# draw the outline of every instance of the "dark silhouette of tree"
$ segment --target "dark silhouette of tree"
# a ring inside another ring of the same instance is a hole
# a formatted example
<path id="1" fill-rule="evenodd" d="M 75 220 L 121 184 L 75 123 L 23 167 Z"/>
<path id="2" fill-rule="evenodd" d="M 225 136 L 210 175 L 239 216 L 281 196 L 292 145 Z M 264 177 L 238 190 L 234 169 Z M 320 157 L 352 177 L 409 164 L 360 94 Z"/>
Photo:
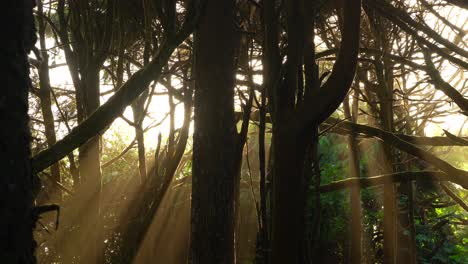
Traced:
<path id="1" fill-rule="evenodd" d="M 235 222 L 239 183 L 239 173 L 242 157 L 242 150 L 245 142 L 249 113 L 239 133 L 237 133 L 234 109 L 234 92 L 236 61 L 236 49 L 239 44 L 239 38 L 235 26 L 235 1 L 224 1 L 208 0 L 206 4 L 206 9 L 195 32 L 194 45 L 195 58 L 194 62 L 195 84 L 193 152 L 192 184 L 191 247 L 190 263 L 235 263 L 234 242 Z"/>
<path id="2" fill-rule="evenodd" d="M 0 119 L 1 123 L 0 134 L 0 167 L 2 172 L 0 179 L 0 220 L 2 227 L 0 234 L 0 257 L 4 263 L 36 263 L 35 254 L 36 243 L 33 237 L 33 230 L 38 216 L 34 204 L 35 190 L 37 186 L 37 180 L 32 172 L 30 158 L 31 152 L 30 147 L 31 135 L 29 127 L 28 106 L 28 92 L 31 86 L 27 56 L 36 42 L 36 34 L 32 12 L 34 1 L 28 0 L 20 1 L 8 1 L 4 3 L 4 14 L 1 22 L 9 25 L 4 30 L 6 38 L 0 43 L 1 61 L 1 75 L 2 88 L 0 94 Z"/>

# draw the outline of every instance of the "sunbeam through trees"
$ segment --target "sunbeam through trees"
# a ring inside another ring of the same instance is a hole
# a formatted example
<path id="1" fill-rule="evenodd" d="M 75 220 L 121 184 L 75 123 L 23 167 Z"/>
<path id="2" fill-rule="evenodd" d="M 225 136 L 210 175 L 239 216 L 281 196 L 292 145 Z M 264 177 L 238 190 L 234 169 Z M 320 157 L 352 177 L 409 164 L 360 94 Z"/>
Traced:
<path id="1" fill-rule="evenodd" d="M 464 264 L 468 262 L 468 7 L 464 0 L 4 0 L 2 21 L 6 33 L 1 41 L 0 150 L 0 263 L 13 264 L 149 264 L 258 264 L 381 263 L 386 264 L 447 263 Z"/>

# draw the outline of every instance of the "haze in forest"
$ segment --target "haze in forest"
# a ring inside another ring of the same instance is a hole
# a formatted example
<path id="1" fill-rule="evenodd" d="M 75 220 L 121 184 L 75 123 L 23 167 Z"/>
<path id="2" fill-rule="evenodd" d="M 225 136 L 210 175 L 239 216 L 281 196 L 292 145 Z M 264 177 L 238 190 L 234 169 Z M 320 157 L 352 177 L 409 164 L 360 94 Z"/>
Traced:
<path id="1" fill-rule="evenodd" d="M 468 253 L 468 5 L 462 0 L 143 0 L 8 0 L 5 4 L 6 39 L 0 43 L 2 88 L 0 94 L 0 213 L 0 263 L 64 263 L 263 264 L 364 263 L 368 264 L 467 263 Z"/>

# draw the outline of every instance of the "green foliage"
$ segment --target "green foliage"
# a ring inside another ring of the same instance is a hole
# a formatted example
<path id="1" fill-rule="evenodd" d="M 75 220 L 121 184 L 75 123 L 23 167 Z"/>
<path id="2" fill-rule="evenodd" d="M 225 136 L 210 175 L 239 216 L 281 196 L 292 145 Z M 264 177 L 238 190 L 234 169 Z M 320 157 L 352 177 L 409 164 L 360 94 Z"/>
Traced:
<path id="1" fill-rule="evenodd" d="M 102 169 L 102 180 L 103 184 L 110 182 L 115 179 L 120 178 L 120 181 L 124 179 L 121 177 L 128 178 L 136 175 L 135 168 L 136 168 L 135 164 L 138 164 L 138 155 L 136 149 L 132 148 L 124 155 L 117 161 L 112 163 L 108 166 Z M 117 132 L 112 132 L 112 140 L 106 140 L 103 145 L 102 160 L 104 164 L 121 154 L 123 150 L 127 148 L 129 139 L 127 135 L 123 135 Z"/>
<path id="2" fill-rule="evenodd" d="M 341 191 L 339 192 L 333 192 L 321 195 L 320 200 L 320 216 L 321 214 L 319 243 L 320 247 L 318 250 L 323 257 L 329 259 L 342 259 L 345 254 L 346 245 L 349 223 L 348 219 L 349 205 L 349 193 Z M 325 184 L 346 178 L 348 174 L 347 162 L 347 145 L 343 138 L 337 135 L 329 134 L 320 138 L 319 145 L 319 150 L 321 178 L 321 184 Z M 312 194 L 307 203 L 313 208 L 310 211 L 310 219 L 313 219 L 313 215 L 317 213 L 313 207 L 314 203 L 314 198 Z"/>
<path id="3" fill-rule="evenodd" d="M 418 258 L 421 263 L 465 263 L 468 258 L 468 230 L 463 222 L 466 222 L 468 215 L 462 208 L 455 204 L 446 207 L 432 208 L 439 204 L 446 204 L 450 205 L 451 200 L 439 190 L 431 193 L 420 192 L 421 199 L 432 200 L 432 202 L 425 211 L 426 215 L 423 221 L 420 217 L 416 222 L 416 241 L 418 248 Z M 458 196 L 465 197 L 462 193 L 467 191 L 458 190 Z"/>
<path id="4" fill-rule="evenodd" d="M 343 138 L 334 134 L 332 134 L 321 137 L 319 143 L 319 150 L 318 150 L 320 159 L 321 179 L 321 184 L 326 184 L 334 181 L 341 180 L 347 177 L 348 172 L 347 163 L 347 145 Z"/>

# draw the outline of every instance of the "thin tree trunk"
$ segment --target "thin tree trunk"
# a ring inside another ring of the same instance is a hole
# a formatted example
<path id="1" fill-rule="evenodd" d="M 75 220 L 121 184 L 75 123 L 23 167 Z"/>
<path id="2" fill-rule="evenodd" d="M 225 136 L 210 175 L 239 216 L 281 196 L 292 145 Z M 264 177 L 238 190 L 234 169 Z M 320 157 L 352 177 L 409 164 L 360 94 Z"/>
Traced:
<path id="1" fill-rule="evenodd" d="M 397 189 L 397 219 L 398 223 L 397 234 L 398 248 L 396 258 L 397 263 L 417 264 L 416 255 L 416 251 L 415 228 L 413 206 L 414 208 L 413 191 L 413 185 L 412 181 L 401 181 Z M 412 169 L 407 166 L 400 165 L 399 171 L 409 171 Z M 403 85 L 402 89 L 406 90 L 406 82 L 404 79 L 401 85 Z M 411 127 L 411 123 L 407 123 L 407 128 Z M 407 155 L 405 152 L 403 155 Z M 401 161 L 404 158 L 400 158 Z M 402 78 L 404 78 L 403 74 Z"/>
<path id="2" fill-rule="evenodd" d="M 398 263 L 416 264 L 417 262 L 416 250 L 417 250 L 415 237 L 416 233 L 414 219 L 414 200 L 413 185 L 412 181 L 401 181 L 398 191 L 402 197 L 400 205 L 398 218 L 400 221 L 400 229 L 398 234 L 401 248 L 397 257 Z M 418 125 L 416 121 L 412 120 L 408 115 L 405 116 L 406 122 L 406 133 L 410 134 L 415 130 L 411 130 Z M 405 74 L 402 74 L 401 88 L 404 92 L 408 88 Z M 418 165 L 409 163 L 404 166 L 403 170 L 410 171 L 412 166 Z M 410 156 L 406 153 L 402 153 L 401 160 L 405 160 Z M 403 104 L 408 105 L 407 98 L 402 98 Z"/>
<path id="3" fill-rule="evenodd" d="M 55 131 L 54 118 L 52 110 L 50 77 L 49 74 L 49 61 L 45 39 L 46 24 L 43 18 L 43 9 L 42 0 L 38 1 L 38 17 L 37 15 L 39 39 L 42 60 L 38 68 L 40 88 L 39 93 L 41 110 L 43 115 L 45 131 L 46 140 L 49 147 L 53 146 L 56 142 L 56 136 Z M 61 179 L 59 163 L 56 163 L 50 167 L 52 180 L 56 182 L 60 183 Z M 61 202 L 62 194 L 60 188 L 54 188 L 51 199 L 54 201 Z"/>
<path id="4" fill-rule="evenodd" d="M 360 186 L 354 186 L 350 188 L 350 201 L 351 219 L 349 228 L 350 228 L 351 239 L 350 256 L 350 263 L 357 264 L 361 264 L 362 248 L 361 242 L 362 234 L 362 212 L 361 205 Z M 348 137 L 349 159 L 349 178 L 360 178 L 359 153 L 358 144 L 355 133 L 351 133 Z M 349 103 L 349 97 L 346 97 L 344 103 L 344 109 L 345 117 L 353 122 L 356 122 L 357 116 L 351 114 Z M 357 107 L 358 98 L 359 94 L 356 92 L 353 101 L 353 108 Z"/>
<path id="5" fill-rule="evenodd" d="M 266 119 L 266 90 L 265 87 L 261 94 L 261 100 L 259 108 L 259 124 L 258 139 L 259 157 L 260 188 L 260 224 L 257 236 L 256 247 L 256 263 L 260 264 L 264 264 L 269 263 L 269 255 L 268 251 L 269 245 L 269 226 L 270 226 L 267 215 L 267 203 L 268 205 L 267 196 L 268 188 L 267 184 L 266 173 L 266 158 L 265 141 Z"/>
<path id="6" fill-rule="evenodd" d="M 275 111 L 273 96 L 277 82 L 280 78 L 280 55 L 278 45 L 279 39 L 278 24 L 275 7 L 275 1 L 267 0 L 263 0 L 262 19 L 264 34 L 262 59 L 263 69 L 263 83 L 264 89 L 262 92 L 262 100 L 260 108 L 259 150 L 260 176 L 260 194 L 262 222 L 262 228 L 257 239 L 258 247 L 256 260 L 261 264 L 270 263 L 271 251 L 271 244 L 272 216 L 267 211 L 271 211 L 271 199 L 268 195 L 271 191 L 271 186 L 273 170 L 274 158 L 272 154 L 274 151 L 274 144 L 272 143 L 270 147 L 269 159 L 268 166 L 265 160 L 265 141 L 266 119 L 266 114 L 268 110 L 273 115 Z M 272 134 L 272 142 L 273 142 L 276 134 Z M 268 109 L 266 103 L 269 98 Z"/>
<path id="7" fill-rule="evenodd" d="M 392 264 L 395 262 L 396 250 L 396 202 L 395 183 L 386 183 L 383 188 L 384 188 L 383 196 L 384 214 L 384 264 Z M 393 173 L 393 158 L 391 146 L 390 146 L 384 142 L 382 152 L 380 156 L 380 164 L 382 164 L 384 174 Z M 388 118 L 392 117 L 392 108 L 390 103 L 390 106 L 381 106 L 382 116 L 387 116 Z M 382 117 L 384 130 L 389 131 L 393 131 L 392 125 L 393 121 L 386 118 Z M 379 97 L 380 102 L 388 102 L 386 98 Z M 388 119 L 388 122 L 384 121 Z"/>
<path id="8" fill-rule="evenodd" d="M 148 90 L 144 90 L 146 91 L 138 97 L 132 104 L 133 117 L 135 128 L 134 126 L 137 143 L 139 172 L 140 179 L 140 183 L 142 183 L 147 174 L 146 162 L 145 147 L 143 125 L 143 121 L 145 117 L 145 102 L 149 95 Z M 150 23 L 146 21 L 148 19 L 150 19 L 145 17 L 145 29 L 146 36 L 144 47 L 144 51 L 143 55 L 144 65 L 148 65 L 150 57 L 151 50 L 151 30 L 147 24 Z M 122 79 L 123 75 L 119 74 L 118 87 L 122 86 Z M 119 58 L 119 67 L 123 68 L 121 64 L 123 63 L 122 58 Z M 173 146 L 171 141 L 168 146 Z M 172 112 L 171 114 L 171 118 L 174 118 Z M 130 69 L 126 70 L 130 73 Z"/>
<path id="9" fill-rule="evenodd" d="M 132 109 L 134 118 L 135 132 L 137 144 L 138 156 L 138 164 L 139 170 L 140 182 L 142 182 L 146 176 L 146 158 L 145 153 L 144 130 L 143 132 L 144 104 L 148 93 L 145 93 L 138 98 L 132 105 Z"/>
<path id="10" fill-rule="evenodd" d="M 391 182 L 384 184 L 383 201 L 384 211 L 383 230 L 384 242 L 383 240 L 384 264 L 394 264 L 396 260 L 397 239 L 396 232 L 396 195 L 395 184 Z M 374 91 L 380 103 L 380 110 L 378 114 L 380 118 L 380 125 L 384 131 L 394 132 L 393 115 L 393 78 L 386 75 L 392 73 L 388 70 L 389 65 L 381 61 L 377 60 L 374 63 L 377 84 Z M 372 33 L 376 41 L 377 48 L 384 51 L 388 51 L 389 46 L 386 46 L 386 37 L 384 33 L 386 30 L 372 11 L 366 8 L 366 12 L 370 22 Z M 393 163 L 394 163 L 392 147 L 384 142 L 382 145 L 382 151 L 378 154 L 379 162 L 382 167 L 382 173 L 386 174 L 394 172 Z"/>
<path id="11" fill-rule="evenodd" d="M 103 229 L 100 212 L 101 188 L 100 148 L 100 136 L 95 136 L 79 148 L 79 169 L 81 179 L 87 191 L 87 199 L 89 203 L 88 213 L 89 219 L 86 225 L 89 226 L 91 234 L 88 238 L 90 245 L 87 256 L 92 263 L 101 263 L 103 244 L 102 234 Z M 84 103 L 83 108 L 86 119 L 100 106 L 99 89 L 99 69 L 90 67 L 84 74 L 82 81 L 82 85 L 84 97 Z"/>

